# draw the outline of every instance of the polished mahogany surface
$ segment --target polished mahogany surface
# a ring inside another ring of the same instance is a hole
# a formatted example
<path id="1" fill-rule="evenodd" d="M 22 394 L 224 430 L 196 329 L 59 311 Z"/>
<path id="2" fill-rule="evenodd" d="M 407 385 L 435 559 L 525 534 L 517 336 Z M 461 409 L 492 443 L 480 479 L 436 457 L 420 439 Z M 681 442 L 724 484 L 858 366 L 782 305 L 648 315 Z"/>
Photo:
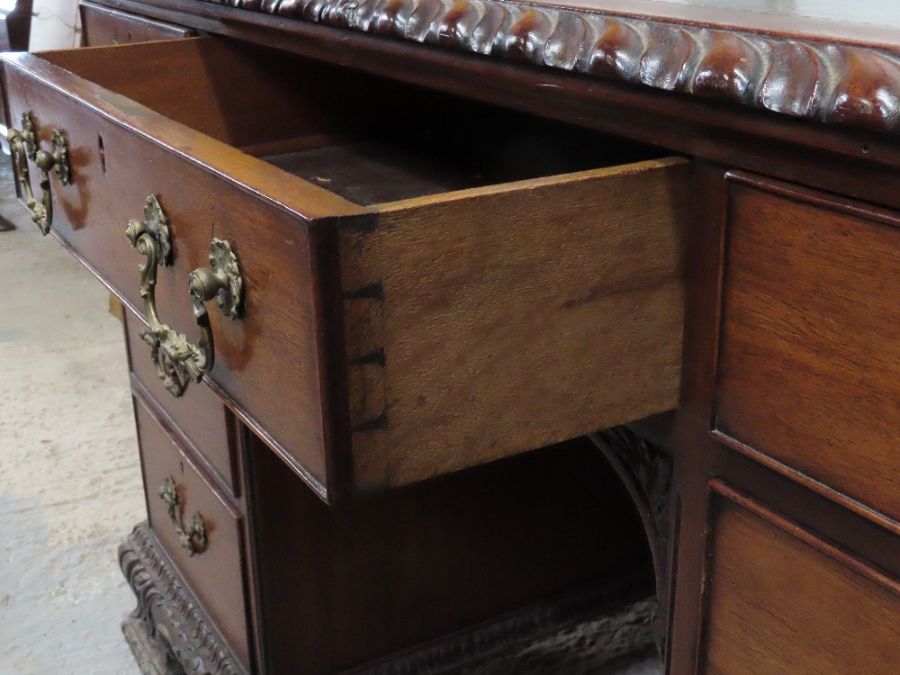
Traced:
<path id="1" fill-rule="evenodd" d="M 698 671 L 705 674 L 764 675 L 830 673 L 890 673 L 900 651 L 900 625 L 889 618 L 900 614 L 900 584 L 866 562 L 835 548 L 832 544 L 717 480 L 711 484 L 710 568 L 707 615 L 704 623 L 705 655 Z"/>
<path id="2" fill-rule="evenodd" d="M 895 212 L 875 210 L 828 195 L 748 175 L 732 174 L 729 178 L 726 256 L 723 283 L 714 435 L 722 441 L 781 471 L 802 473 L 853 498 L 846 505 L 900 533 L 900 455 L 895 451 L 900 437 L 900 225 Z"/>

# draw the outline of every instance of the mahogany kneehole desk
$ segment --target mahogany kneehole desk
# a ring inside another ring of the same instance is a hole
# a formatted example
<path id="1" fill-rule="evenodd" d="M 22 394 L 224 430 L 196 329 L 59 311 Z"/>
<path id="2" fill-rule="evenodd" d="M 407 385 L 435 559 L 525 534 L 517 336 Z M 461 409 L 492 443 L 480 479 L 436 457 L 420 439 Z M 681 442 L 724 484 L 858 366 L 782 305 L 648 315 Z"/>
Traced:
<path id="1" fill-rule="evenodd" d="M 628 598 L 656 591 L 658 643 L 669 672 L 887 672 L 900 655 L 900 458 L 900 18 L 885 9 L 883 29 L 840 21 L 814 2 L 809 17 L 670 3 L 606 0 L 567 6 L 510 2 L 220 4 L 195 0 L 98 0 L 80 5 L 88 49 L 3 56 L 7 116 L 19 194 L 39 228 L 52 234 L 122 300 L 149 517 L 119 550 L 139 607 L 123 628 L 144 672 L 241 673 L 419 672 L 444 671 Z"/>

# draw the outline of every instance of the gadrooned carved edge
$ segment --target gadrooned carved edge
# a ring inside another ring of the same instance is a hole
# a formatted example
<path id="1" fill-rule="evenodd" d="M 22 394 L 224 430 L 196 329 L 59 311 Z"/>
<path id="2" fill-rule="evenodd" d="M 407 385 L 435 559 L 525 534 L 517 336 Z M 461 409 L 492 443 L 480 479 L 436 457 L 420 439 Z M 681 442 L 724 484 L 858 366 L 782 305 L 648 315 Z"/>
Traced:
<path id="1" fill-rule="evenodd" d="M 625 484 L 639 511 L 651 550 L 656 578 L 658 607 L 656 625 L 659 650 L 664 651 L 667 625 L 667 601 L 669 589 L 669 566 L 672 496 L 673 461 L 671 455 L 642 438 L 627 427 L 621 426 L 589 435 L 591 439 L 606 456 Z"/>
<path id="2" fill-rule="evenodd" d="M 123 630 L 143 673 L 164 673 L 171 675 L 246 675 L 216 632 L 210 627 L 203 611 L 174 571 L 170 569 L 147 524 L 141 522 L 119 547 L 119 565 L 137 598 L 137 607 L 123 625 Z M 139 630 L 147 635 L 153 644 L 136 646 L 140 639 L 135 633 Z"/>
<path id="3" fill-rule="evenodd" d="M 206 0 L 215 3 L 338 27 L 596 76 L 612 78 L 657 89 L 714 98 L 795 117 L 889 133 L 900 132 L 900 54 L 867 48 L 682 24 L 670 21 L 630 18 L 601 13 L 490 0 Z"/>

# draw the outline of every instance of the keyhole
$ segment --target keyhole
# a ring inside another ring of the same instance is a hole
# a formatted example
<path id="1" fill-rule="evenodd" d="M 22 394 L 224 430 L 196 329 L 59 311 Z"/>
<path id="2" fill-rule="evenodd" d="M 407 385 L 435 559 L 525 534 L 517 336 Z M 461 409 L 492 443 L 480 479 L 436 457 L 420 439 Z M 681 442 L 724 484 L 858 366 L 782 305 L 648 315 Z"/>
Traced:
<path id="1" fill-rule="evenodd" d="M 106 164 L 104 142 L 102 135 L 98 135 L 98 145 L 99 155 L 101 166 L 102 171 L 105 176 L 106 173 Z"/>

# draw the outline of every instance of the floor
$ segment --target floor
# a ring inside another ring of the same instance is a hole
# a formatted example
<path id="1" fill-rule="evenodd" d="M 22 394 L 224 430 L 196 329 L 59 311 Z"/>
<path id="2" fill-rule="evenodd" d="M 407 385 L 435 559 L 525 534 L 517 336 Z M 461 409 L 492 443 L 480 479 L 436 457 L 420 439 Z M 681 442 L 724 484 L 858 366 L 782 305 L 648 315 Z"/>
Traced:
<path id="1" fill-rule="evenodd" d="M 26 675 L 64 672 L 76 674 L 125 675 L 138 672 L 118 627 L 124 615 L 135 603 L 118 568 L 115 552 L 119 542 L 145 513 L 120 324 L 108 311 L 107 291 L 50 237 L 43 238 L 14 198 L 8 160 L 0 154 L 0 260 L 0 675 Z"/>
<path id="2" fill-rule="evenodd" d="M 130 675 L 138 672 L 118 626 L 135 602 L 118 568 L 115 551 L 121 539 L 145 513 L 120 322 L 108 312 L 108 292 L 50 237 L 43 238 L 14 197 L 8 159 L 0 154 L 0 675 L 32 675 L 63 672 L 79 675 Z M 577 626 L 469 670 L 474 675 L 655 675 L 661 671 L 656 659 L 647 655 L 609 662 L 609 657 L 621 653 L 620 645 L 647 643 L 646 612 L 637 611 L 620 619 Z"/>

